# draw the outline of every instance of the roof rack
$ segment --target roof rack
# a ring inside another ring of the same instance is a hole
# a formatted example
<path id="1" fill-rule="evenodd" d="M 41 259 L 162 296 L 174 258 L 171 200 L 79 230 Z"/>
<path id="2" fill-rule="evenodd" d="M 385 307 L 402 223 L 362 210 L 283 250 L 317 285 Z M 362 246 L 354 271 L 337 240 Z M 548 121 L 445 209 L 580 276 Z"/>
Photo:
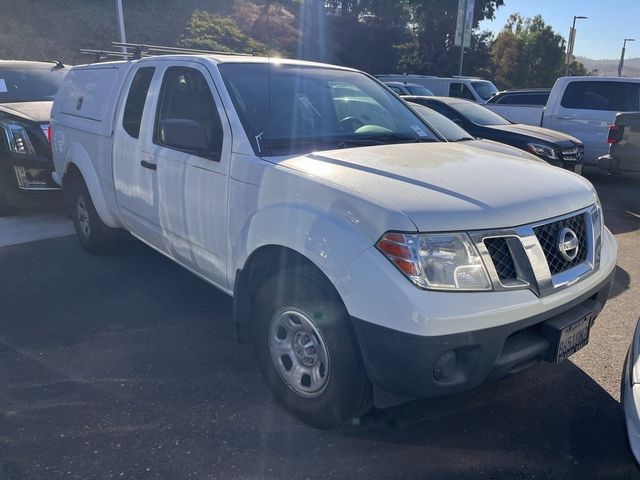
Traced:
<path id="1" fill-rule="evenodd" d="M 112 42 L 112 46 L 127 49 L 134 49 L 133 53 L 127 53 L 127 55 L 132 55 L 133 59 L 138 59 L 144 56 L 163 54 L 206 54 L 229 55 L 251 56 L 250 54 L 233 52 L 217 51 L 165 46 L 140 44 L 117 42 Z"/>
<path id="2" fill-rule="evenodd" d="M 95 59 L 95 62 L 100 62 L 110 57 L 115 57 L 123 59 L 131 59 L 133 56 L 133 54 L 121 52 L 101 50 L 91 49 L 79 49 L 78 52 L 85 55 L 94 55 Z"/>

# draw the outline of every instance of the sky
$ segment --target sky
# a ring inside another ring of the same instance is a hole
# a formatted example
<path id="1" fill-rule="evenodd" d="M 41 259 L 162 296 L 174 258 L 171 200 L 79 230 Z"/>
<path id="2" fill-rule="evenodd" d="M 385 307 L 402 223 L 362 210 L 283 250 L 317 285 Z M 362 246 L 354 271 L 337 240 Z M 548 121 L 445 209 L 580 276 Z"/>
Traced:
<path id="1" fill-rule="evenodd" d="M 490 30 L 496 33 L 501 31 L 512 13 L 519 13 L 526 18 L 540 14 L 548 25 L 567 39 L 574 16 L 588 16 L 588 20 L 576 20 L 577 29 L 574 55 L 595 59 L 619 59 L 624 38 L 636 38 L 637 42 L 627 42 L 626 58 L 640 57 L 640 0 L 504 0 L 505 5 L 498 9 L 495 20 L 482 22 L 480 26 L 482 30 Z"/>

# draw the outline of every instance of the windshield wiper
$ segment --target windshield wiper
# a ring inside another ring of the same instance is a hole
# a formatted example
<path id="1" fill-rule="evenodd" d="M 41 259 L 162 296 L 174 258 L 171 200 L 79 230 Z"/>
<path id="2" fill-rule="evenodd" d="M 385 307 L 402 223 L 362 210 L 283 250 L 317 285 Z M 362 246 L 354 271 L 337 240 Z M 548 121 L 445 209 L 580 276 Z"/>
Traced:
<path id="1" fill-rule="evenodd" d="M 338 144 L 342 143 L 346 145 L 381 145 L 399 143 L 415 143 L 436 142 L 436 139 L 425 137 L 415 137 L 406 135 L 390 134 L 383 134 L 379 135 L 360 136 L 355 138 L 338 139 Z"/>
<path id="2" fill-rule="evenodd" d="M 449 140 L 450 143 L 466 141 L 471 141 L 476 139 L 473 137 L 463 137 L 453 140 Z"/>

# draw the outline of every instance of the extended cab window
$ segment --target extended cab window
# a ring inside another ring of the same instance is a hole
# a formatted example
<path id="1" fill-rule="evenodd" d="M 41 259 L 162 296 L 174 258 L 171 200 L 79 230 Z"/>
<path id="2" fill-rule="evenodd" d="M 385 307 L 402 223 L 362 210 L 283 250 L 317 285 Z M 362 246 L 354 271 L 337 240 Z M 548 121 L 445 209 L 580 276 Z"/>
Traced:
<path id="1" fill-rule="evenodd" d="M 470 100 L 475 102 L 475 97 L 469 88 L 463 83 L 450 83 L 449 96 L 451 97 L 462 98 Z"/>
<path id="2" fill-rule="evenodd" d="M 636 111 L 640 109 L 640 83 L 605 81 L 576 81 L 569 84 L 566 89 L 561 102 L 562 107 L 566 108 L 592 110 L 614 111 L 618 112 L 629 111 Z"/>
<path id="3" fill-rule="evenodd" d="M 140 126 L 149 87 L 155 71 L 155 67 L 143 67 L 137 71 L 133 79 L 128 95 L 124 110 L 122 123 L 125 131 L 133 138 L 139 138 Z"/>
<path id="4" fill-rule="evenodd" d="M 161 141 L 160 126 L 164 120 L 187 120 L 195 122 L 203 128 L 206 139 L 207 146 L 203 155 L 213 159 L 218 159 L 222 150 L 223 132 L 221 121 L 211 91 L 205 78 L 201 72 L 195 69 L 184 67 L 169 67 L 164 75 L 156 116 L 156 123 L 154 131 L 154 144 L 165 145 Z M 182 150 L 181 148 L 164 145 L 171 148 Z"/>

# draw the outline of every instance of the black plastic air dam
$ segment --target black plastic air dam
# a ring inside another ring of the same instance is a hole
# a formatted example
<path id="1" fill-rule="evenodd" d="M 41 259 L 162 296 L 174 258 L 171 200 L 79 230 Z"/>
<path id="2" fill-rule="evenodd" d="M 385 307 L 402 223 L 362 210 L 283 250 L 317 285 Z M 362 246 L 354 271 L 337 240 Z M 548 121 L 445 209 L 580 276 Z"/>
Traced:
<path id="1" fill-rule="evenodd" d="M 405 333 L 352 317 L 366 370 L 370 380 L 376 387 L 391 395 L 398 395 L 408 399 L 440 396 L 472 389 L 487 380 L 495 380 L 550 359 L 551 342 L 542 332 L 542 324 L 561 316 L 565 318 L 574 316 L 576 321 L 588 313 L 599 314 L 608 298 L 615 270 L 611 275 L 589 291 L 565 305 L 542 314 L 502 326 L 441 336 L 422 336 Z M 439 359 L 455 351 L 455 368 L 444 376 L 433 374 Z"/>

